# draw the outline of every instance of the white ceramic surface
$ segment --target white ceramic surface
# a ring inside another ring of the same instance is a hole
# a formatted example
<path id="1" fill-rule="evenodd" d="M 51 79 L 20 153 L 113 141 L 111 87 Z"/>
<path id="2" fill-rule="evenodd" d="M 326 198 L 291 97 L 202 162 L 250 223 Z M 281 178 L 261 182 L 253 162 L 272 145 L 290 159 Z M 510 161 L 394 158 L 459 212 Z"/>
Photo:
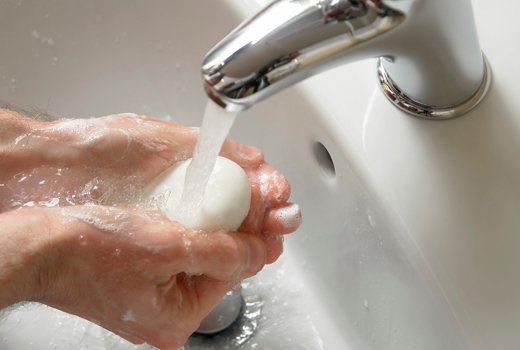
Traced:
<path id="1" fill-rule="evenodd" d="M 287 239 L 285 257 L 250 283 L 249 292 L 260 294 L 266 302 L 260 330 L 244 349 L 390 349 L 394 350 L 495 349 L 515 350 L 520 348 L 520 171 L 520 102 L 516 89 L 520 74 L 520 49 L 515 16 L 520 10 L 518 2 L 473 1 L 482 47 L 493 68 L 494 82 L 489 95 L 480 107 L 464 117 L 444 123 L 414 119 L 393 108 L 377 88 L 374 60 L 359 62 L 314 77 L 262 103 L 239 117 L 231 136 L 264 149 L 268 160 L 286 174 L 293 185 L 293 199 L 302 205 L 304 221 L 300 231 Z M 205 103 L 199 72 L 200 61 L 209 47 L 266 1 L 254 0 L 108 0 L 70 1 L 4 0 L 0 5 L 0 101 L 61 116 L 101 115 L 129 111 L 169 118 L 192 125 L 199 125 Z M 132 346 L 104 335 L 99 329 L 49 310 L 30 306 L 4 316 L 0 324 L 0 346 L 1 350 L 50 349 L 126 349 Z M 318 142 L 326 147 L 334 164 L 333 169 Z"/>

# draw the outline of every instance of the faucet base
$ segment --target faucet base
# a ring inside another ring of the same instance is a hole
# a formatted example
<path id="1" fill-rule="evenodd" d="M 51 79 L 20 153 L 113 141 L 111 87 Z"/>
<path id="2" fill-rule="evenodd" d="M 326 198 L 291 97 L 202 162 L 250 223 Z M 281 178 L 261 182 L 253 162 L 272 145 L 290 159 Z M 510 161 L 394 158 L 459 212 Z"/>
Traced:
<path id="1" fill-rule="evenodd" d="M 397 107 L 405 112 L 417 117 L 433 120 L 443 120 L 455 118 L 463 115 L 471 110 L 475 107 L 483 100 L 489 89 L 492 79 L 491 68 L 485 56 L 483 56 L 484 64 L 484 69 L 482 83 L 476 92 L 465 101 L 457 105 L 449 106 L 430 106 L 417 101 L 410 97 L 403 91 L 398 86 L 389 75 L 385 68 L 383 63 L 386 58 L 379 58 L 378 63 L 378 77 L 383 92 L 390 101 Z"/>

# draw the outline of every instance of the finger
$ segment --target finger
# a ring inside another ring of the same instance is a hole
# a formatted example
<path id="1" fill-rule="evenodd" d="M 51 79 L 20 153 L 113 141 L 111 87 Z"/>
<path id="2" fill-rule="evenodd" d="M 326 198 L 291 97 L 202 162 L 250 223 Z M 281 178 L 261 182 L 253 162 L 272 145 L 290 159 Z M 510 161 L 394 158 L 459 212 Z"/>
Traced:
<path id="1" fill-rule="evenodd" d="M 251 203 L 249 212 L 239 229 L 240 232 L 259 233 L 264 232 L 264 223 L 267 212 L 272 208 L 284 206 L 290 195 L 291 190 L 288 182 L 283 175 L 278 172 L 269 164 L 263 163 L 258 168 L 252 169 L 245 169 L 251 185 Z"/>
<path id="2" fill-rule="evenodd" d="M 202 274 L 218 280 L 226 281 L 246 278 L 256 274 L 265 264 L 267 252 L 265 244 L 260 238 L 252 235 L 237 233 L 214 232 L 210 233 L 196 232 L 197 231 L 185 234 L 185 244 L 188 248 L 184 264 L 184 269 L 186 273 L 194 275 Z"/>
<path id="3" fill-rule="evenodd" d="M 290 196 L 291 190 L 290 186 L 286 178 L 269 164 L 263 163 L 256 169 L 248 172 L 253 191 L 258 191 L 261 200 L 269 207 L 277 207 L 286 203 Z"/>
<path id="4" fill-rule="evenodd" d="M 145 115 L 143 115 L 139 117 L 148 122 L 155 123 L 158 125 L 160 125 L 168 127 L 188 127 L 183 124 L 173 121 L 160 119 L 158 118 Z"/>
<path id="5" fill-rule="evenodd" d="M 211 311 L 216 304 L 220 302 L 226 293 L 234 288 L 238 284 L 240 283 L 240 279 L 227 281 L 222 281 L 216 280 L 207 276 L 198 276 L 191 279 L 191 290 L 196 292 L 198 299 L 198 304 L 201 308 L 200 312 L 202 317 Z"/>
<path id="6" fill-rule="evenodd" d="M 263 153 L 259 150 L 253 146 L 243 145 L 231 139 L 227 139 L 224 143 L 221 149 L 220 154 L 222 156 L 228 158 L 232 160 L 244 168 L 254 168 L 259 166 L 264 160 Z"/>
<path id="7" fill-rule="evenodd" d="M 185 127 L 184 125 L 173 121 L 165 120 L 159 118 L 153 117 L 146 115 L 141 115 L 133 113 L 120 113 L 118 114 L 108 115 L 98 119 L 103 119 L 108 126 L 114 126 L 118 127 L 123 126 L 134 127 L 138 127 L 144 124 L 146 126 L 156 126 L 159 130 L 159 128 L 180 127 Z"/>
<path id="8" fill-rule="evenodd" d="M 264 160 L 262 152 L 255 147 L 241 144 L 234 140 L 226 139 L 219 154 L 234 161 L 243 167 L 255 167 L 261 164 Z M 167 129 L 173 127 L 177 129 L 182 126 L 189 133 L 189 139 L 197 139 L 199 134 L 198 128 L 190 128 L 174 122 L 165 121 L 151 117 L 143 116 L 142 119 L 149 122 L 164 126 Z M 195 142 L 190 142 L 187 148 L 193 152 L 195 146 Z"/>
<path id="9" fill-rule="evenodd" d="M 300 208 L 297 204 L 292 204 L 290 203 L 282 207 L 276 208 L 269 210 L 265 217 L 264 228 L 264 234 L 286 234 L 291 233 L 297 230 L 301 223 L 302 218 Z"/>
<path id="10" fill-rule="evenodd" d="M 177 288 L 181 292 L 182 298 L 182 309 L 186 316 L 183 320 L 183 331 L 177 332 L 173 338 L 171 333 L 165 334 L 162 340 L 156 337 L 154 342 L 149 342 L 156 346 L 161 349 L 177 349 L 185 343 L 187 339 L 198 327 L 201 320 L 220 302 L 226 293 L 234 288 L 241 280 L 227 281 L 219 281 L 206 276 L 188 276 L 181 274 L 179 276 Z"/>
<path id="11" fill-rule="evenodd" d="M 266 245 L 267 249 L 266 264 L 271 264 L 275 262 L 281 255 L 283 252 L 283 236 L 277 235 L 271 235 L 264 238 Z"/>
<path id="12" fill-rule="evenodd" d="M 226 139 L 221 149 L 221 155 L 233 160 L 240 164 L 244 163 L 245 165 L 253 163 L 254 164 L 263 162 L 263 155 L 261 151 L 252 146 L 244 145 L 232 139 Z M 185 130 L 189 133 L 190 138 L 198 138 L 200 131 L 199 127 L 191 127 L 172 121 L 167 121 L 147 116 L 140 116 L 140 119 L 154 124 L 164 129 L 173 128 L 177 129 L 181 128 Z M 195 142 L 189 146 L 193 152 L 195 144 Z"/>

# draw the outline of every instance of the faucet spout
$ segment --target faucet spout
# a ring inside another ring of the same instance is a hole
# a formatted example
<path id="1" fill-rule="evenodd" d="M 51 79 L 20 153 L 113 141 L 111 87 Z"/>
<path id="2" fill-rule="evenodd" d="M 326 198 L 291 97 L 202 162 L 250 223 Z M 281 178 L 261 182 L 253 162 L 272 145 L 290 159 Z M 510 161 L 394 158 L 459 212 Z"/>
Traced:
<path id="1" fill-rule="evenodd" d="M 402 14 L 389 8 L 380 2 L 339 0 L 280 0 L 274 2 L 257 15 L 244 23 L 227 36 L 206 55 L 202 68 L 206 91 L 215 102 L 228 110 L 241 111 L 295 83 L 345 61 L 338 59 L 350 49 L 395 28 L 405 18 Z"/>
<path id="2" fill-rule="evenodd" d="M 239 26 L 208 52 L 203 62 L 202 69 L 205 89 L 209 97 L 222 107 L 235 112 L 244 110 L 285 88 L 313 75 L 351 61 L 372 57 L 387 58 L 380 61 L 379 74 L 383 90 L 395 105 L 411 113 L 431 118 L 447 118 L 468 110 L 468 100 L 475 99 L 475 94 L 480 94 L 477 103 L 483 98 L 482 85 L 488 86 L 483 58 L 479 47 L 472 15 L 470 0 L 282 0 L 275 0 L 260 12 Z M 453 110 L 465 103 L 465 110 Z"/>

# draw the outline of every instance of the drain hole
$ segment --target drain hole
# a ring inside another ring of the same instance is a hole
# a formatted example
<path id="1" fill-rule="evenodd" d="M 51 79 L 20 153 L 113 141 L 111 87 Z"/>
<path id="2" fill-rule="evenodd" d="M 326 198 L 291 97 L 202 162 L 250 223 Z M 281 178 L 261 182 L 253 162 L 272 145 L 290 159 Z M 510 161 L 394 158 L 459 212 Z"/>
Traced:
<path id="1" fill-rule="evenodd" d="M 320 142 L 316 142 L 313 147 L 314 155 L 319 165 L 325 174 L 330 177 L 335 177 L 336 173 L 335 166 L 332 158 L 326 147 Z"/>
<path id="2" fill-rule="evenodd" d="M 241 313 L 237 320 L 228 328 L 216 334 L 205 335 L 198 333 L 194 333 L 187 341 L 183 349 L 188 350 L 205 350 L 226 349 L 230 350 L 237 349 L 243 349 L 242 345 L 250 340 L 257 330 L 261 320 L 263 318 L 262 311 L 264 303 L 260 296 L 250 295 L 244 299 L 240 298 L 242 300 Z M 255 347 L 252 343 L 250 348 Z"/>

